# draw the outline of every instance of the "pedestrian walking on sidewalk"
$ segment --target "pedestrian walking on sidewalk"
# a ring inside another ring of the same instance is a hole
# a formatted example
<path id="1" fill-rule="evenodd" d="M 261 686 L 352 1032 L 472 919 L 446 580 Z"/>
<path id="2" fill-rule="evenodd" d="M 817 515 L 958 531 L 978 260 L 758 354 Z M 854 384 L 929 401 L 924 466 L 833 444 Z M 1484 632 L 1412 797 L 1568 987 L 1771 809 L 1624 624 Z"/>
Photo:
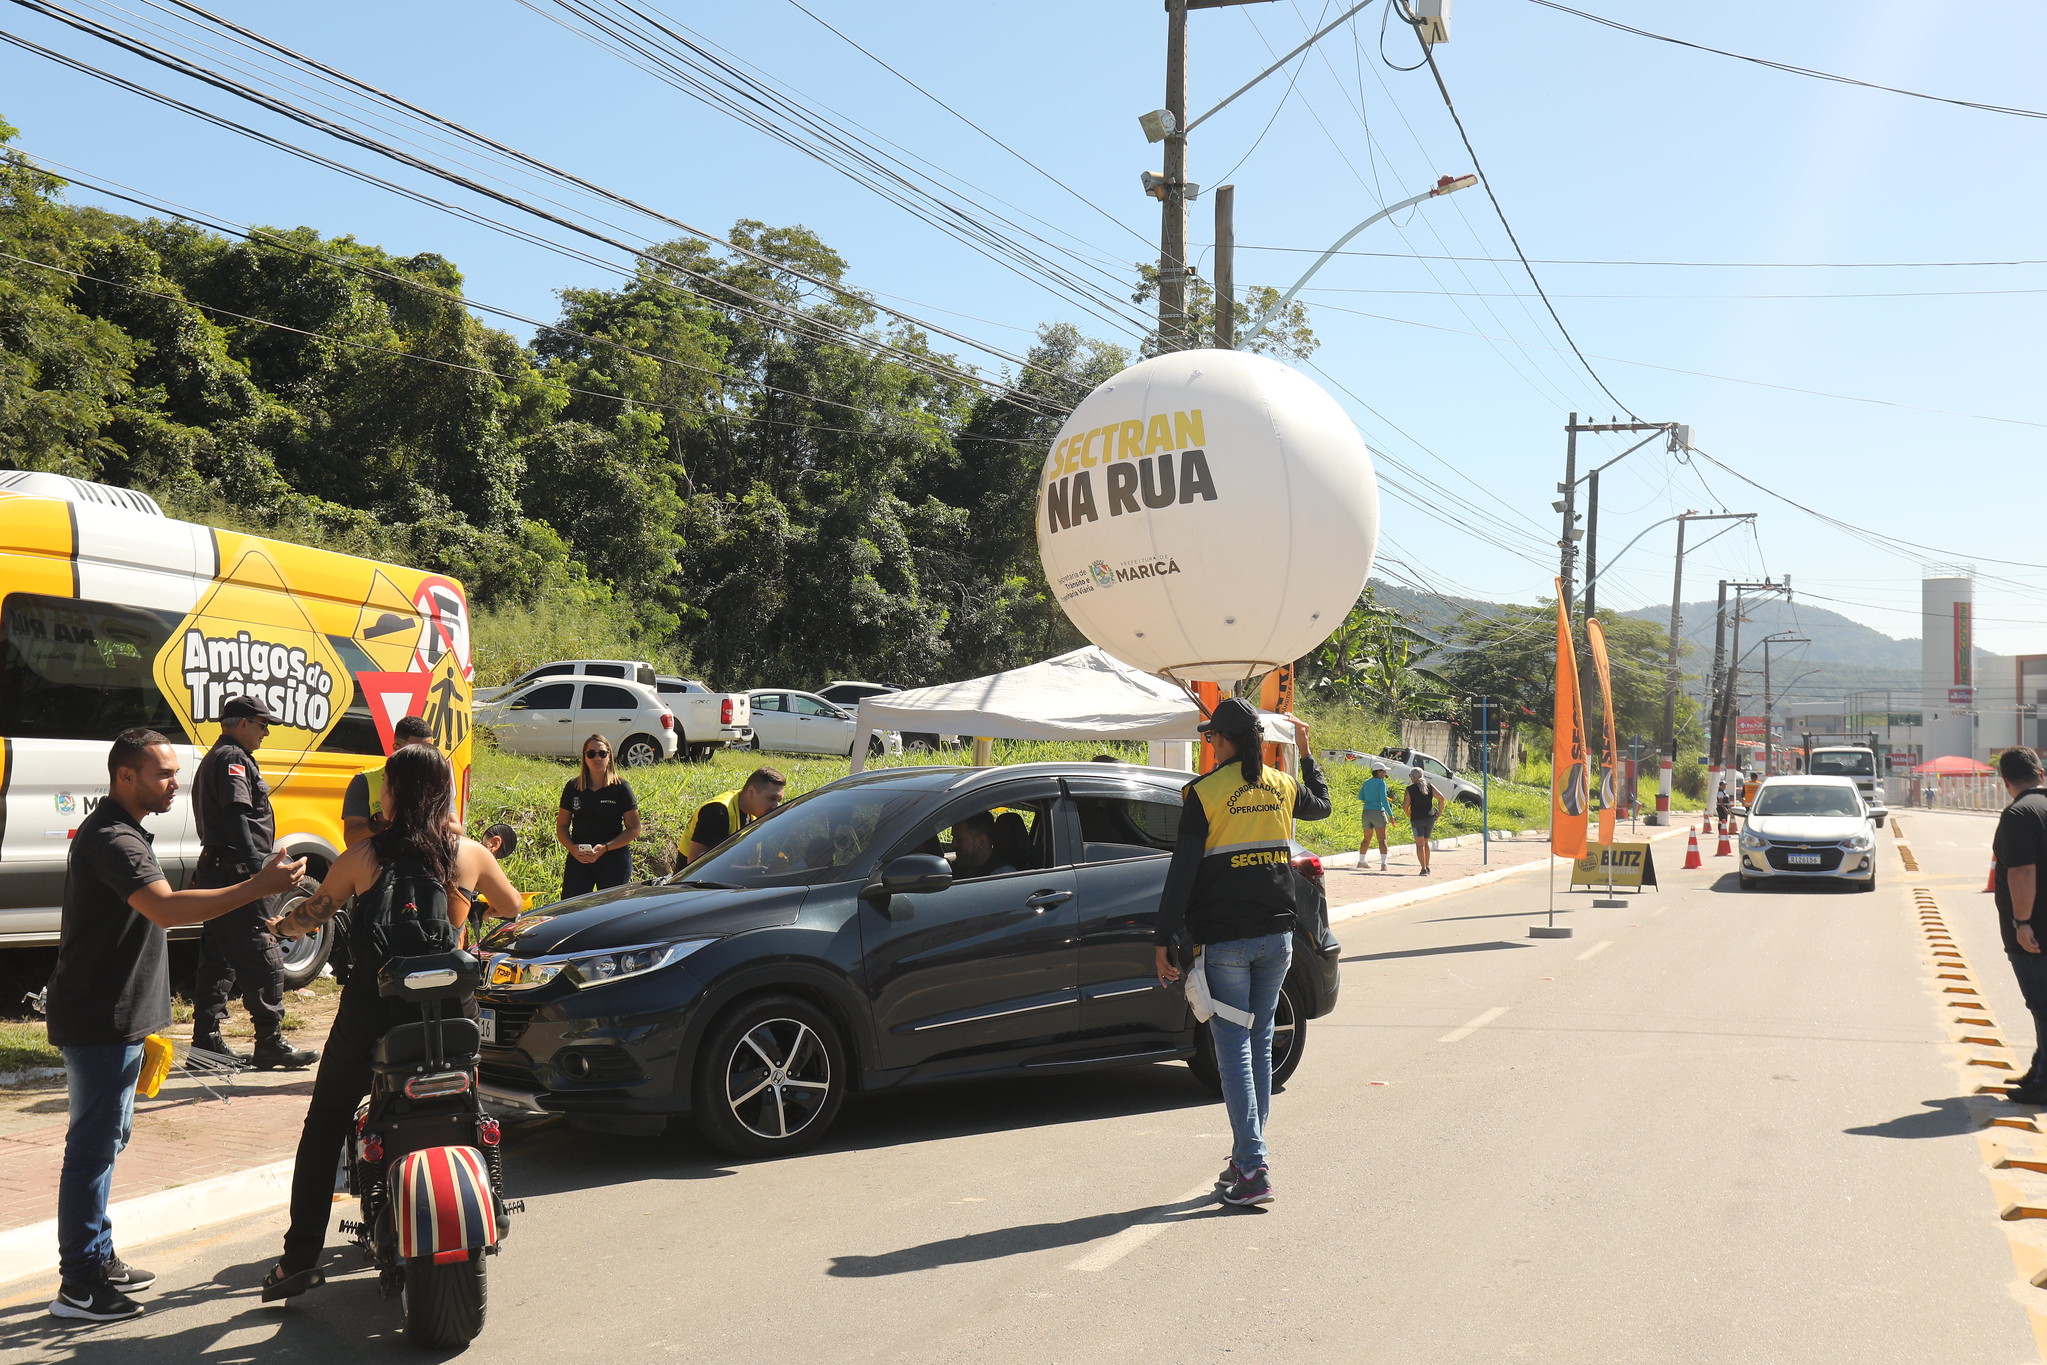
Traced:
<path id="1" fill-rule="evenodd" d="M 108 1204 L 116 1159 L 131 1137 L 135 1091 L 148 1037 L 169 1027 L 172 1018 L 165 929 L 208 922 L 295 885 L 305 864 L 274 853 L 253 876 L 229 886 L 173 892 L 155 857 L 144 819 L 170 810 L 178 790 L 179 761 L 166 736 L 152 730 L 131 728 L 117 736 L 108 754 L 109 794 L 77 828 L 68 852 L 57 962 L 47 989 L 48 1037 L 64 1057 L 69 1114 L 58 1192 L 57 1226 L 61 1287 L 48 1312 L 60 1318 L 107 1322 L 140 1314 L 144 1307 L 129 1296 L 152 1285 L 154 1275 L 124 1262 L 114 1249 Z"/>
<path id="2" fill-rule="evenodd" d="M 613 768 L 611 746 L 602 734 L 593 734 L 583 742 L 580 771 L 564 786 L 556 821 L 556 838 L 566 851 L 562 893 L 563 899 L 628 883 L 632 875 L 631 843 L 640 836 L 641 822 L 633 789 Z"/>
<path id="3" fill-rule="evenodd" d="M 287 939 L 302 936 L 330 922 L 341 907 L 355 897 L 347 946 L 352 966 L 316 1077 L 296 1156 L 283 1255 L 261 1283 L 264 1302 L 293 1297 L 325 1282 L 318 1265 L 332 1212 L 334 1172 L 359 1104 L 369 1092 L 375 1043 L 392 1027 L 419 1019 L 419 1009 L 403 999 L 381 996 L 378 978 L 387 960 L 456 947 L 473 904 L 487 897 L 492 914 L 506 918 L 517 915 L 523 898 L 482 844 L 460 836 L 446 820 L 453 789 L 452 768 L 443 752 L 427 744 L 396 749 L 384 767 L 381 805 L 389 824 L 383 832 L 341 854 L 311 897 L 275 922 L 275 931 Z"/>
<path id="4" fill-rule="evenodd" d="M 1441 800 L 1428 783 L 1420 767 L 1411 770 L 1408 786 L 1404 793 L 1405 808 L 1411 827 L 1420 868 L 1419 876 L 1432 876 L 1430 860 L 1431 854 L 1430 844 Z"/>
<path id="5" fill-rule="evenodd" d="M 194 771 L 192 805 L 201 851 L 192 884 L 204 889 L 234 885 L 255 874 L 274 851 L 276 821 L 267 784 L 253 756 L 278 718 L 259 695 L 230 696 L 221 706 L 220 734 Z M 273 913 L 269 899 L 259 899 L 209 921 L 201 932 L 201 957 L 194 990 L 193 1047 L 237 1058 L 221 1036 L 232 994 L 240 994 L 256 1035 L 252 1061 L 260 1069 L 301 1069 L 317 1061 L 318 1053 L 294 1047 L 284 1038 L 283 957 L 268 925 Z"/>
<path id="6" fill-rule="evenodd" d="M 1392 807 L 1387 781 L 1389 767 L 1382 760 L 1373 760 L 1370 766 L 1371 776 L 1360 786 L 1359 793 L 1362 808 L 1361 825 L 1361 839 L 1358 855 L 1360 869 L 1364 867 L 1372 844 L 1376 841 L 1379 851 L 1379 871 L 1387 871 L 1388 853 L 1388 836 Z"/>
<path id="7" fill-rule="evenodd" d="M 2001 814 L 1993 839 L 1993 890 L 2004 946 L 2034 1026 L 2036 1047 L 2032 1064 L 2008 1097 L 2017 1102 L 2047 1106 L 2047 955 L 2042 954 L 2042 920 L 2035 918 L 2044 900 L 2041 870 L 2047 863 L 2047 782 L 2039 755 L 2028 747 L 2005 750 L 1999 757 L 1999 772 L 2011 800 Z"/>
<path id="8" fill-rule="evenodd" d="M 1310 753 L 1308 724 L 1292 717 L 1302 769 L 1300 781 L 1263 763 L 1258 714 L 1248 703 L 1232 697 L 1221 702 L 1201 729 L 1217 756 L 1217 766 L 1185 787 L 1180 828 L 1161 900 L 1155 933 L 1155 965 L 1161 987 L 1195 972 L 1215 1012 L 1208 1025 L 1233 1138 L 1232 1155 L 1217 1183 L 1223 1202 L 1236 1205 L 1266 1204 L 1274 1197 L 1264 1132 L 1270 1109 L 1274 1021 L 1280 990 L 1290 964 L 1296 914 L 1291 842 L 1296 820 L 1321 820 L 1331 812 L 1328 791 Z"/>

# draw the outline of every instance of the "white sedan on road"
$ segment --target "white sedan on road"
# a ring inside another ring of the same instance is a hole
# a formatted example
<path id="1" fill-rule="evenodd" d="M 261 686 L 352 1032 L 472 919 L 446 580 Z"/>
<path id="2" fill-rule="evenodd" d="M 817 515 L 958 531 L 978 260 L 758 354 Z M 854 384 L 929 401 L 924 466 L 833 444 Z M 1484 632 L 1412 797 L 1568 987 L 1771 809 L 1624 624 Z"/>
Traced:
<path id="1" fill-rule="evenodd" d="M 609 740 L 617 767 L 646 767 L 674 757 L 679 742 L 673 713 L 650 687 L 621 679 L 541 677 L 490 701 L 475 705 L 476 723 L 489 727 L 499 747 L 511 753 L 579 760 L 582 740 L 599 733 Z"/>
<path id="2" fill-rule="evenodd" d="M 1876 886 L 1875 830 L 1870 812 L 1852 778 L 1785 775 L 1768 778 L 1758 790 L 1739 835 L 1741 888 L 1749 891 L 1768 878 L 1842 880 L 1858 891 L 1873 892 Z"/>
<path id="3" fill-rule="evenodd" d="M 811 692 L 761 688 L 748 693 L 756 750 L 851 757 L 858 727 L 853 714 Z M 873 735 L 869 742 L 869 757 L 902 753 L 901 736 L 891 732 Z"/>

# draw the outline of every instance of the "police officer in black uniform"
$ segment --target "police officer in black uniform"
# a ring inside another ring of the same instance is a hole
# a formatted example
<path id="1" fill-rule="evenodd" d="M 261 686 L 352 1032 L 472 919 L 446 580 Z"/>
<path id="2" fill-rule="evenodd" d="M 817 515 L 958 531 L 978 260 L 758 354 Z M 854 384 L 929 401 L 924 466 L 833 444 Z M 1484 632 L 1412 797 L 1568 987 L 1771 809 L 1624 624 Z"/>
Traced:
<path id="1" fill-rule="evenodd" d="M 276 719 L 261 697 L 239 696 L 224 701 L 220 736 L 198 765 L 193 782 L 193 808 L 202 847 L 194 885 L 201 888 L 232 886 L 259 871 L 274 850 L 275 820 L 267 786 L 253 756 Z M 294 1048 L 283 1037 L 282 954 L 267 924 L 273 913 L 268 898 L 250 903 L 207 922 L 201 932 L 201 962 L 195 986 L 194 1047 L 233 1056 L 220 1035 L 229 997 L 238 985 L 257 1035 L 253 1060 L 258 1069 L 301 1069 L 318 1060 L 317 1052 Z"/>

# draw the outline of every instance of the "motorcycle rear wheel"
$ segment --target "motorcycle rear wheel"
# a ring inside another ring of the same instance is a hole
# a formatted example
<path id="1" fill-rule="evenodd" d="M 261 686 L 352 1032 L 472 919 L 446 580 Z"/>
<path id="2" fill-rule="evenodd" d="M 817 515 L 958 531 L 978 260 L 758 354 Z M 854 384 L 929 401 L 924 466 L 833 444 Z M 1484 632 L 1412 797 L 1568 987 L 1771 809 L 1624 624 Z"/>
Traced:
<path id="1" fill-rule="evenodd" d="M 437 1264 L 431 1256 L 413 1257 L 406 1262 L 402 1299 L 405 1337 L 414 1345 L 431 1349 L 450 1349 L 466 1346 L 482 1332 L 487 1306 L 484 1252 L 477 1248 L 464 1260 Z"/>

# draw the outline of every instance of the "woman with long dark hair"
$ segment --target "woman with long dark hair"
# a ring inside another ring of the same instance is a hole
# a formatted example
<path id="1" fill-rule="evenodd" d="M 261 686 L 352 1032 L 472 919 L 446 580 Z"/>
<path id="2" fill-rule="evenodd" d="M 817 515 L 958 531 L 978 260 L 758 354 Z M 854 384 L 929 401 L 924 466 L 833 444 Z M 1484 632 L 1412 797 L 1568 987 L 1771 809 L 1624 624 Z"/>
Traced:
<path id="1" fill-rule="evenodd" d="M 1274 1197 L 1264 1133 L 1271 1097 L 1274 1026 L 1280 992 L 1290 964 L 1297 910 L 1291 843 L 1296 819 L 1321 820 L 1331 813 L 1328 791 L 1309 750 L 1309 724 L 1291 716 L 1300 763 L 1301 780 L 1264 764 L 1259 714 L 1241 698 L 1223 699 L 1202 729 L 1218 764 L 1185 787 L 1179 833 L 1164 887 L 1155 931 L 1157 975 L 1162 987 L 1191 971 L 1198 976 L 1215 1011 L 1208 1025 L 1233 1138 L 1232 1154 L 1216 1185 L 1223 1202 L 1241 1206 L 1267 1203 Z"/>
<path id="2" fill-rule="evenodd" d="M 263 1300 L 295 1297 L 325 1280 L 317 1265 L 325 1244 L 336 1164 L 359 1103 L 369 1092 L 374 1044 L 390 1028 L 419 1018 L 416 1006 L 379 995 L 380 955 L 403 956 L 457 946 L 472 902 L 483 896 L 496 916 L 516 915 L 523 901 L 489 850 L 459 834 L 449 818 L 453 789 L 451 765 L 440 749 L 413 744 L 395 751 L 384 766 L 381 805 L 388 827 L 340 855 L 312 897 L 271 924 L 279 938 L 296 938 L 325 925 L 352 898 L 359 898 L 348 941 L 337 949 L 350 952 L 351 970 L 318 1070 L 297 1153 L 283 1257 L 263 1279 Z M 382 938 L 375 917 L 364 912 L 406 880 L 415 903 L 421 905 L 422 946 L 394 953 Z M 418 895 L 421 885 L 440 888 L 440 897 Z"/>
<path id="3" fill-rule="evenodd" d="M 623 885 L 632 879 L 631 844 L 641 833 L 641 821 L 632 787 L 613 769 L 611 744 L 602 734 L 592 734 L 583 743 L 579 773 L 564 786 L 557 817 L 555 836 L 567 853 L 561 898 L 566 899 L 594 890 Z"/>

